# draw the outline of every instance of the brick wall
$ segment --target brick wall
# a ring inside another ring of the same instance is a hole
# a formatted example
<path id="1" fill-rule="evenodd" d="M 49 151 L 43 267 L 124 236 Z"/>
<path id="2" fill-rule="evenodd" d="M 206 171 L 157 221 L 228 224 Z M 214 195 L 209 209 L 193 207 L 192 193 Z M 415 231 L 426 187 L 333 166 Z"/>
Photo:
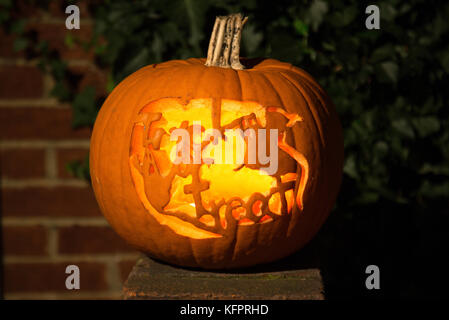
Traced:
<path id="1" fill-rule="evenodd" d="M 71 299 L 120 298 L 121 287 L 138 255 L 135 251 L 128 247 L 110 228 L 98 209 L 92 190 L 87 183 L 71 176 L 64 167 L 68 161 L 85 159 L 89 146 L 90 129 L 72 130 L 70 105 L 63 105 L 49 95 L 53 82 L 52 77 L 41 73 L 36 66 L 37 61 L 26 59 L 23 53 L 15 53 L 12 48 L 14 39 L 0 29 L 0 121 L 1 209 L 3 277 L 3 294 L 6 299 L 52 299 L 56 298 Z M 68 49 L 63 41 L 67 32 L 85 40 L 90 36 L 92 23 L 85 6 L 81 3 L 81 30 L 66 30 L 64 9 L 60 2 L 52 0 L 50 10 L 44 11 L 25 4 L 20 6 L 20 14 L 27 18 L 29 28 L 36 31 L 39 38 L 47 40 L 52 48 L 57 49 L 70 68 L 82 77 L 81 86 L 91 84 L 103 89 L 105 76 L 92 62 L 93 55 L 77 46 Z M 80 269 L 81 289 L 68 291 L 65 287 L 65 267 L 71 264 L 78 265 Z"/>

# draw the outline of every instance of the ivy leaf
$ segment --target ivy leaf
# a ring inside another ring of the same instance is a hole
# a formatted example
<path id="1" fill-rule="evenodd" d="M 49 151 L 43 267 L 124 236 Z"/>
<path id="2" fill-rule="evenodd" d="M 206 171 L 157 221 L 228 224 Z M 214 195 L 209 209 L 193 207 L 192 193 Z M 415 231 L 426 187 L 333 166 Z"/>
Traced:
<path id="1" fill-rule="evenodd" d="M 309 8 L 306 20 L 307 23 L 310 24 L 312 31 L 316 31 L 322 22 L 324 18 L 324 16 L 328 11 L 328 5 L 325 1 L 321 0 L 314 0 Z"/>
<path id="2" fill-rule="evenodd" d="M 378 202 L 379 198 L 379 194 L 376 192 L 370 192 L 369 191 L 362 193 L 359 197 L 352 202 L 352 204 L 357 205 L 369 205 Z"/>
<path id="3" fill-rule="evenodd" d="M 57 98 L 62 101 L 68 101 L 71 95 L 70 92 L 70 90 L 64 82 L 57 82 L 53 87 L 50 93 L 53 96 Z"/>
<path id="4" fill-rule="evenodd" d="M 24 32 L 26 24 L 26 20 L 22 19 L 21 19 L 13 22 L 11 26 L 11 32 L 17 35 L 21 35 Z"/>
<path id="5" fill-rule="evenodd" d="M 335 52 L 336 50 L 335 45 L 331 43 L 327 42 L 323 42 L 322 45 L 323 49 L 324 49 L 328 51 Z"/>
<path id="6" fill-rule="evenodd" d="M 425 181 L 421 186 L 419 191 L 421 195 L 422 195 L 429 198 L 439 198 L 437 197 L 445 198 L 449 197 L 449 182 L 447 181 L 442 183 L 436 184 L 430 183 L 429 181 Z"/>
<path id="7" fill-rule="evenodd" d="M 258 32 L 255 30 L 255 26 L 250 24 L 251 25 L 246 26 L 243 28 L 242 35 L 242 43 L 246 52 L 247 56 L 250 56 L 254 54 L 258 49 L 263 39 L 263 35 L 262 32 Z"/>
<path id="8" fill-rule="evenodd" d="M 393 45 L 389 44 L 387 44 L 385 45 L 380 47 L 374 50 L 375 51 L 371 54 L 370 61 L 370 62 L 374 64 L 391 58 L 392 52 L 394 52 L 394 50 Z"/>
<path id="9" fill-rule="evenodd" d="M 109 73 L 107 77 L 106 89 L 108 93 L 112 92 L 113 88 L 114 90 L 115 85 L 116 85 L 113 77 L 111 73 Z"/>
<path id="10" fill-rule="evenodd" d="M 336 27 L 343 27 L 348 25 L 354 20 L 358 13 L 358 9 L 353 6 L 349 6 L 341 11 L 336 12 L 331 16 L 330 20 L 331 24 L 335 26 Z"/>
<path id="11" fill-rule="evenodd" d="M 393 120 L 392 125 L 393 128 L 404 137 L 411 139 L 413 139 L 415 136 L 413 129 L 409 122 L 405 119 L 396 119 L 398 120 Z"/>
<path id="12" fill-rule="evenodd" d="M 376 155 L 380 157 L 387 155 L 388 151 L 389 148 L 387 143 L 383 141 L 378 141 L 374 146 L 374 150 L 376 151 Z"/>
<path id="13" fill-rule="evenodd" d="M 346 159 L 345 162 L 343 171 L 349 176 L 354 179 L 358 180 L 360 178 L 358 173 L 357 170 L 355 157 L 351 155 L 351 156 Z"/>
<path id="14" fill-rule="evenodd" d="M 446 72 L 449 73 L 449 45 L 440 55 L 439 53 L 439 57 L 438 57 L 441 64 L 441 65 Z"/>
<path id="15" fill-rule="evenodd" d="M 72 105 L 73 110 L 73 114 L 72 125 L 75 128 L 85 126 L 92 126 L 95 120 L 98 111 L 96 106 L 95 93 L 95 88 L 91 86 L 87 86 L 83 91 L 76 95 Z"/>
<path id="16" fill-rule="evenodd" d="M 123 66 L 121 66 L 120 73 L 118 77 L 116 78 L 121 79 L 136 71 L 143 66 L 148 63 L 149 57 L 149 50 L 148 48 L 144 48 L 138 53 L 127 63 Z M 154 47 L 154 42 L 153 45 Z"/>
<path id="17" fill-rule="evenodd" d="M 299 35 L 303 36 L 307 36 L 308 34 L 308 27 L 306 23 L 299 19 L 295 19 L 293 25 L 295 30 Z"/>
<path id="18" fill-rule="evenodd" d="M 90 181 L 89 160 L 89 152 L 84 159 L 83 161 L 79 161 L 79 160 L 72 161 L 66 164 L 66 169 L 70 174 L 79 179 Z"/>
<path id="19" fill-rule="evenodd" d="M 25 38 L 18 38 L 14 40 L 13 46 L 13 50 L 16 52 L 22 51 L 23 50 L 27 48 L 28 44 L 28 40 Z"/>
<path id="20" fill-rule="evenodd" d="M 436 132 L 440 129 L 440 122 L 437 118 L 433 116 L 428 116 L 430 117 L 417 118 L 412 120 L 412 123 L 414 127 L 417 131 L 420 136 L 422 137 L 426 137 Z"/>
<path id="21" fill-rule="evenodd" d="M 9 12 L 5 11 L 0 11 L 0 24 L 4 24 L 8 20 L 10 16 Z"/>
<path id="22" fill-rule="evenodd" d="M 419 173 L 422 174 L 429 174 L 440 175 L 444 175 L 449 177 L 449 166 L 448 164 L 442 165 L 432 165 L 428 163 L 426 163 L 420 168 Z"/>
<path id="23" fill-rule="evenodd" d="M 74 39 L 71 33 L 66 33 L 64 40 L 65 45 L 69 48 L 70 48 L 70 49 L 74 47 L 75 43 Z"/>
<path id="24" fill-rule="evenodd" d="M 397 13 L 396 9 L 390 4 L 386 3 L 381 3 L 379 4 L 380 10 L 380 15 L 381 19 L 383 19 L 387 21 L 393 21 Z"/>
<path id="25" fill-rule="evenodd" d="M 389 61 L 388 62 L 384 62 L 380 64 L 380 68 L 378 73 L 379 79 L 379 81 L 384 82 L 386 82 L 397 83 L 398 79 L 398 67 L 396 63 Z"/>

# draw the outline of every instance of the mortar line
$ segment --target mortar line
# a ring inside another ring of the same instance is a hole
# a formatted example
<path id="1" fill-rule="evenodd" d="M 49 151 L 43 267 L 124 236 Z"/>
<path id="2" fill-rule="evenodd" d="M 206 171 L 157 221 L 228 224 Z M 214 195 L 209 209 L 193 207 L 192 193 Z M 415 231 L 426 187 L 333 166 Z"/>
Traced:
<path id="1" fill-rule="evenodd" d="M 54 147 L 49 146 L 51 147 L 46 148 L 45 155 L 45 168 L 46 178 L 52 180 L 53 180 L 57 179 L 58 175 L 58 161 L 56 152 L 54 148 Z"/>
<path id="2" fill-rule="evenodd" d="M 103 290 L 99 291 L 95 290 L 88 291 L 76 290 L 72 291 L 67 290 L 67 292 L 59 291 L 54 291 L 34 293 L 26 292 L 5 293 L 4 295 L 6 300 L 18 300 L 22 299 L 39 300 L 48 300 L 71 299 L 93 299 L 108 298 L 117 299 L 117 300 L 121 299 L 121 291 L 107 290 Z"/>
<path id="3" fill-rule="evenodd" d="M 90 185 L 86 181 L 78 179 L 29 179 L 15 180 L 6 178 L 2 178 L 0 183 L 3 189 L 8 188 L 12 189 L 16 188 L 17 189 L 21 189 L 35 187 L 49 187 L 47 188 L 56 187 L 76 187 L 80 188 L 84 187 L 88 187 Z"/>
<path id="4" fill-rule="evenodd" d="M 45 108 L 54 108 L 69 109 L 70 105 L 66 103 L 60 103 L 56 98 L 50 97 L 43 97 L 45 98 L 33 99 L 0 99 L 0 108 L 40 108 L 38 107 Z"/>
<path id="5" fill-rule="evenodd" d="M 8 255 L 4 257 L 4 264 L 45 264 L 61 263 L 74 264 L 84 262 L 101 263 L 108 264 L 108 263 L 127 260 L 137 260 L 140 254 L 141 253 L 136 252 L 134 253 L 115 253 L 109 254 L 105 253 L 73 254 L 59 254 L 54 257 L 46 256 L 18 256 Z"/>
<path id="6" fill-rule="evenodd" d="M 62 218 L 56 217 L 3 217 L 1 220 L 3 226 L 30 226 L 41 225 L 47 227 L 56 227 L 81 226 L 109 226 L 108 222 L 101 216 L 97 217 L 60 217 Z"/>
<path id="7" fill-rule="evenodd" d="M 52 140 L 18 140 L 0 141 L 0 149 L 9 149 L 32 148 L 46 148 L 50 147 L 63 149 L 76 148 L 89 148 L 90 144 L 89 138 L 86 138 L 77 140 L 70 139 L 58 141 Z"/>
<path id="8" fill-rule="evenodd" d="M 48 233 L 47 245 L 48 255 L 51 259 L 53 259 L 57 256 L 58 252 L 58 231 L 54 225 L 52 226 L 47 227 Z"/>

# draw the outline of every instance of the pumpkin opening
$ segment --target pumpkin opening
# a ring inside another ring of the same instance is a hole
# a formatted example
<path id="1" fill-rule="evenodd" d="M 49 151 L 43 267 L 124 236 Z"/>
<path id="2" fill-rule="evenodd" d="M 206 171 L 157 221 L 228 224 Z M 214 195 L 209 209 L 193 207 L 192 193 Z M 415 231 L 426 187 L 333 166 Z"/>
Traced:
<path id="1" fill-rule="evenodd" d="M 297 172 L 276 173 L 271 175 L 265 174 L 260 170 L 266 165 L 254 160 L 250 144 L 255 143 L 259 149 L 258 129 L 267 127 L 267 114 L 272 113 L 281 114 L 285 119 L 286 127 L 290 127 L 292 122 L 302 121 L 301 116 L 289 114 L 280 107 L 264 107 L 256 102 L 221 99 L 193 99 L 187 102 L 177 98 L 163 98 L 149 103 L 142 108 L 133 127 L 130 148 L 130 164 L 134 183 L 140 199 L 154 210 L 166 218 L 163 223 L 170 226 L 177 233 L 194 238 L 218 237 L 224 235 L 231 226 L 265 223 L 292 212 L 295 201 L 295 185 Z M 279 139 L 295 168 L 294 150 L 286 142 L 284 134 Z M 179 228 L 171 226 L 172 220 L 190 224 L 194 232 L 190 233 L 184 227 L 181 234 Z M 251 135 L 240 136 L 230 129 L 243 129 L 254 128 Z M 189 146 L 180 163 L 175 161 L 182 152 L 179 146 Z M 185 130 L 176 139 L 172 139 L 172 133 L 180 129 Z M 263 146 L 268 157 L 271 150 Z M 211 135 L 211 129 L 218 130 Z"/>

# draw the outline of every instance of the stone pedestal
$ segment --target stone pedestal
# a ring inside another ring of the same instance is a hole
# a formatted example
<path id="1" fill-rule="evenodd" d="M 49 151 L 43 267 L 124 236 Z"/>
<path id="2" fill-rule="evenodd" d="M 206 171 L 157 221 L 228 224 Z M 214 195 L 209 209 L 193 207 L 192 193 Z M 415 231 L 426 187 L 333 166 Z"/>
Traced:
<path id="1" fill-rule="evenodd" d="M 141 257 L 135 265 L 123 287 L 123 298 L 127 300 L 152 299 L 293 299 L 297 300 L 304 299 L 324 299 L 323 288 L 323 283 L 320 271 L 312 261 L 310 251 L 305 250 L 304 255 L 301 251 L 289 258 L 270 264 L 237 271 L 213 272 L 209 271 L 186 269 L 168 265 L 145 256 Z"/>

